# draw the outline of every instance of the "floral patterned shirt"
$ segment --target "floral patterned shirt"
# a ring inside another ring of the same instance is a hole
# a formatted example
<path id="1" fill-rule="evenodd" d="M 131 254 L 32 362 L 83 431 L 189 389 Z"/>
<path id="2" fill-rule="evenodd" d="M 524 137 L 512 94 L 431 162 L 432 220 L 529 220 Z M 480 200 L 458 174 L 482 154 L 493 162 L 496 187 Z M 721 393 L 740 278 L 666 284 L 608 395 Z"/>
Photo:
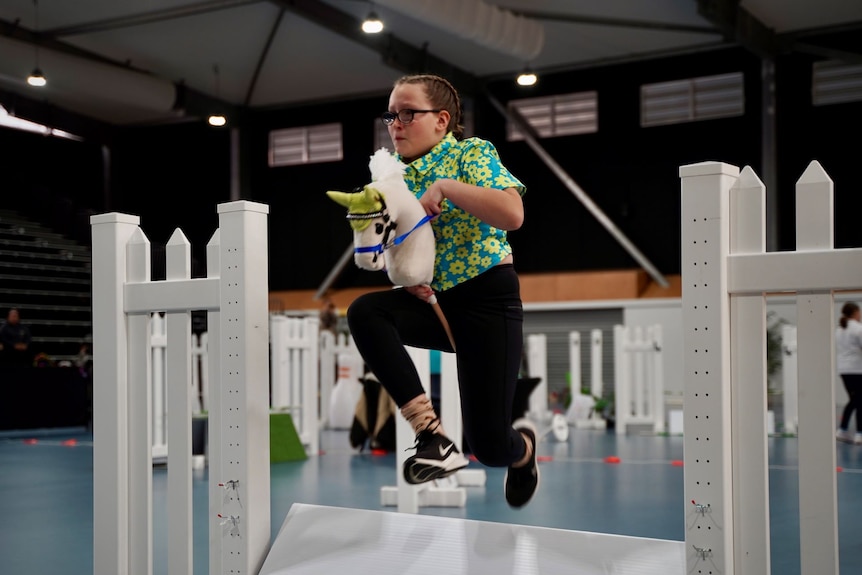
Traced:
<path id="1" fill-rule="evenodd" d="M 436 249 L 434 280 L 430 286 L 436 291 L 443 291 L 475 277 L 497 264 L 512 252 L 507 236 L 507 232 L 491 226 L 448 201 L 444 200 L 441 214 L 431 222 L 435 237 Z M 522 196 L 526 190 L 525 186 L 504 167 L 493 144 L 480 138 L 471 138 L 458 141 L 450 131 L 430 152 L 408 164 L 404 177 L 409 188 L 418 199 L 434 181 L 444 178 L 453 179 L 480 187 L 498 189 L 515 188 Z"/>

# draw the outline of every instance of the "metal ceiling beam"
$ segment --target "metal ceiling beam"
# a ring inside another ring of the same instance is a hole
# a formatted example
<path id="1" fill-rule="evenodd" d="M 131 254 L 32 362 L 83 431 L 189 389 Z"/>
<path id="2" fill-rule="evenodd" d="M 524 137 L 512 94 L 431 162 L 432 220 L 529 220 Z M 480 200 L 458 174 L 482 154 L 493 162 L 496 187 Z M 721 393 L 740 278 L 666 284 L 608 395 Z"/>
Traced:
<path id="1" fill-rule="evenodd" d="M 0 20 L 0 35 L 25 43 L 87 61 L 113 66 L 125 71 L 157 78 L 151 72 L 132 66 L 130 62 L 120 62 L 77 47 L 57 39 L 56 30 L 67 31 L 71 29 L 56 29 L 52 31 L 36 32 L 26 29 L 16 23 Z M 175 110 L 193 116 L 206 116 L 213 113 L 220 113 L 230 118 L 239 118 L 240 108 L 229 103 L 185 86 L 184 83 L 163 79 L 165 83 L 174 85 L 176 92 Z M 224 8 L 226 4 L 249 3 L 250 0 L 221 0 L 217 2 L 205 2 L 214 11 L 216 3 Z M 81 29 L 89 25 L 81 25 Z M 120 26 L 119 22 L 114 25 Z"/>
<path id="2" fill-rule="evenodd" d="M 43 34 L 49 37 L 55 38 L 106 31 L 192 16 L 252 4 L 258 3 L 262 0 L 210 0 L 202 2 L 166 9 L 150 11 L 113 18 L 75 24 L 74 26 L 60 27 L 44 30 Z"/>
<path id="3" fill-rule="evenodd" d="M 479 78 L 447 61 L 428 53 L 426 49 L 416 47 L 390 33 L 370 35 L 361 31 L 361 22 L 351 15 L 341 11 L 319 0 L 269 0 L 277 5 L 344 37 L 379 53 L 384 64 L 403 73 L 433 73 L 446 77 L 464 96 L 474 96 L 480 93 L 483 83 Z"/>
<path id="4" fill-rule="evenodd" d="M 740 0 L 697 0 L 698 12 L 701 16 L 713 23 L 722 34 L 726 41 L 736 43 L 761 57 L 773 57 L 783 50 L 775 32 L 740 5 Z"/>
<path id="5" fill-rule="evenodd" d="M 814 55 L 836 60 L 842 61 L 849 64 L 862 64 L 862 53 L 852 52 L 830 48 L 809 43 L 793 42 L 793 50 L 797 52 Z"/>
<path id="6" fill-rule="evenodd" d="M 538 20 L 556 21 L 572 23 L 638 29 L 646 29 L 675 32 L 692 33 L 716 34 L 720 32 L 714 26 L 699 26 L 666 22 L 615 18 L 570 14 L 563 14 L 538 11 L 509 9 L 514 14 Z"/>

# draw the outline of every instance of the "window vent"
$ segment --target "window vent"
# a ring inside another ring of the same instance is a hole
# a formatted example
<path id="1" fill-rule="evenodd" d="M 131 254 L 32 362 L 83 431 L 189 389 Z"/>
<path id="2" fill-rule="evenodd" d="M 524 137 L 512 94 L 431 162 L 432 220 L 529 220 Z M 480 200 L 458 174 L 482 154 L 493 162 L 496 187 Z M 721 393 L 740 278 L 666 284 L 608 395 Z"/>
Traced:
<path id="1" fill-rule="evenodd" d="M 340 161 L 343 157 L 342 138 L 342 127 L 340 123 L 333 123 L 314 126 L 276 130 L 270 132 L 269 152 L 269 167 Z"/>
<path id="2" fill-rule="evenodd" d="M 813 105 L 818 106 L 858 101 L 862 101 L 862 65 L 852 65 L 833 60 L 827 61 L 815 62 L 813 66 L 812 85 L 812 99 Z"/>
<path id="3" fill-rule="evenodd" d="M 515 108 L 532 128 L 543 138 L 577 134 L 594 133 L 598 131 L 597 112 L 597 92 L 589 91 L 558 96 L 513 100 L 509 102 L 509 108 Z M 512 141 L 524 140 L 523 135 L 512 122 L 508 122 L 507 131 L 507 140 Z"/>
<path id="4" fill-rule="evenodd" d="M 718 118 L 744 115 L 744 96 L 743 73 L 734 73 L 644 85 L 641 88 L 641 127 L 681 123 Z"/>

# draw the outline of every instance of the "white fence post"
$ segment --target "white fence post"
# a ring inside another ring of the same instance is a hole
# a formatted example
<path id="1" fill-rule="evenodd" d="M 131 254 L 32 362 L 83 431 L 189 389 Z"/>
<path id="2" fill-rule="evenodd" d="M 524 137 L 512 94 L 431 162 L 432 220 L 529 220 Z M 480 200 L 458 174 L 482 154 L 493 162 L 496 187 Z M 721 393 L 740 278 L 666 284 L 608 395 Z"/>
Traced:
<path id="1" fill-rule="evenodd" d="M 153 408 L 151 312 L 166 311 L 167 354 L 165 369 L 169 406 L 167 427 L 171 448 L 168 488 L 169 572 L 192 574 L 191 421 L 191 310 L 204 309 L 209 312 L 209 330 L 214 339 L 210 352 L 211 408 L 209 415 L 210 461 L 210 573 L 257 573 L 270 543 L 269 450 L 269 418 L 251 417 L 268 410 L 269 385 L 268 364 L 266 206 L 244 201 L 218 205 L 219 228 L 207 249 L 208 278 L 190 279 L 190 247 L 179 229 L 168 243 L 166 281 L 152 282 L 149 275 L 149 242 L 138 227 L 139 217 L 113 213 L 91 217 L 94 250 L 93 275 L 94 408 L 94 573 L 152 573 L 152 494 Z"/>
<path id="2" fill-rule="evenodd" d="M 545 422 L 550 419 L 548 388 L 547 361 L 547 339 L 545 334 L 528 334 L 527 339 L 527 361 L 529 377 L 538 378 L 539 382 L 529 397 L 528 403 L 529 407 L 527 415 L 534 421 Z"/>
<path id="3" fill-rule="evenodd" d="M 592 329 L 591 334 L 591 392 L 594 397 L 603 397 L 603 368 L 602 364 L 603 360 L 603 337 L 601 329 Z"/>
<path id="4" fill-rule="evenodd" d="M 581 354 L 581 346 L 580 333 L 576 331 L 571 331 L 568 338 L 569 350 L 570 396 L 573 402 L 577 396 L 582 395 L 582 380 L 581 371 L 582 367 Z"/>

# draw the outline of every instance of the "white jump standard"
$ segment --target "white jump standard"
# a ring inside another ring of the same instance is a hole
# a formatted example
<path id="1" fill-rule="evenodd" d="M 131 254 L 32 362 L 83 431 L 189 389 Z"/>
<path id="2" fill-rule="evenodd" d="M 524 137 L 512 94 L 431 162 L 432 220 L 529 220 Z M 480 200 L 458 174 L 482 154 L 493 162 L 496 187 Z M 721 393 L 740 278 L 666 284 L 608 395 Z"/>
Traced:
<path id="1" fill-rule="evenodd" d="M 769 575 L 770 552 L 766 388 L 766 293 L 796 292 L 798 333 L 799 431 L 798 436 L 801 573 L 838 574 L 836 459 L 834 444 L 835 417 L 833 379 L 834 291 L 862 289 L 862 249 L 833 249 L 832 182 L 816 161 L 811 163 L 796 185 L 796 252 L 765 252 L 765 187 L 752 170 L 715 162 L 681 166 L 682 194 L 682 247 L 685 398 L 684 419 L 685 497 L 689 510 L 686 519 L 686 571 Z"/>
<path id="2" fill-rule="evenodd" d="M 190 246 L 181 231 L 176 230 L 167 245 L 166 281 L 150 281 L 150 243 L 139 227 L 140 218 L 118 212 L 92 216 L 93 262 L 94 428 L 94 575 L 151 575 L 153 571 L 152 446 L 150 355 L 151 312 L 166 311 L 167 337 L 166 380 L 170 410 L 168 414 L 168 572 L 192 575 L 192 497 L 190 369 L 191 310 L 208 310 L 210 394 L 209 427 L 209 568 L 211 574 L 257 574 L 270 545 L 269 407 L 267 206 L 245 201 L 218 205 L 219 227 L 207 247 L 207 278 L 190 279 Z"/>

